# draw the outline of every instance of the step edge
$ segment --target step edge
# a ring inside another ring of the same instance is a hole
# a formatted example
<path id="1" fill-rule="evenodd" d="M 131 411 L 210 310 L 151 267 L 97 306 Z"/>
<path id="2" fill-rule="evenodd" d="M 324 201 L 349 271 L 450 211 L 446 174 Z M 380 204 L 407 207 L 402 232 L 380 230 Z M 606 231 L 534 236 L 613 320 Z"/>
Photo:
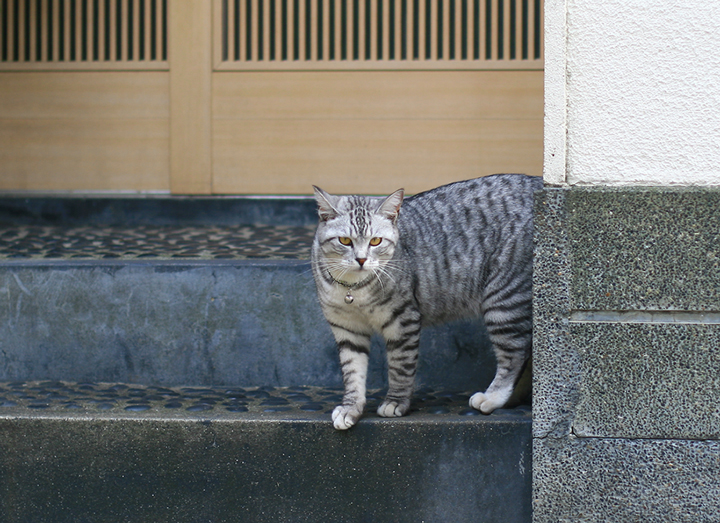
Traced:
<path id="1" fill-rule="evenodd" d="M 80 423 L 105 422 L 126 423 L 163 423 L 236 424 L 241 425 L 249 423 L 278 424 L 318 424 L 332 427 L 331 415 L 326 413 L 320 416 L 312 413 L 249 413 L 245 413 L 242 417 L 198 415 L 194 416 L 185 414 L 176 416 L 166 415 L 148 415 L 144 416 L 132 413 L 124 415 L 118 413 L 90 415 L 77 413 L 60 414 L 39 412 L 27 413 L 10 412 L 0 415 L 0 422 L 37 421 Z M 532 417 L 529 413 L 521 415 L 484 415 L 468 416 L 457 414 L 445 414 L 441 415 L 418 413 L 399 418 L 384 418 L 368 413 L 358 422 L 358 426 L 367 425 L 383 425 L 395 428 L 405 425 L 416 428 L 420 425 L 462 425 L 505 426 L 528 425 L 532 423 Z"/>
<path id="2" fill-rule="evenodd" d="M 76 259 L 72 260 L 62 259 L 36 259 L 0 260 L 0 268 L 6 267 L 13 268 L 19 267 L 26 268 L 42 267 L 73 268 L 133 266 L 138 267 L 155 267 L 160 266 L 183 267 L 202 267 L 206 266 L 219 267 L 267 267 L 274 266 L 293 267 L 310 265 L 310 259 L 275 259 L 271 258 L 215 259 L 204 259 L 182 258 L 174 259 L 159 258 L 155 259 Z"/>

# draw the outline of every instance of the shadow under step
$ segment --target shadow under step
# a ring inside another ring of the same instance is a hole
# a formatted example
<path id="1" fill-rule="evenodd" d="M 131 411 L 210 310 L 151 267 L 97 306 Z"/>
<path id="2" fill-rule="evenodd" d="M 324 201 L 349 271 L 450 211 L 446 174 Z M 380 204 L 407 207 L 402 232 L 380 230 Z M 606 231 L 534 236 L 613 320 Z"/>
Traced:
<path id="1" fill-rule="evenodd" d="M 468 522 L 529 523 L 531 519 L 531 416 L 529 408 L 503 409 L 485 417 L 467 407 L 468 394 L 424 389 L 417 392 L 411 414 L 399 419 L 382 419 L 372 413 L 381 397 L 377 391 L 370 391 L 368 413 L 349 431 L 334 431 L 329 412 L 340 399 L 340 390 L 317 387 L 167 387 L 106 383 L 62 382 L 0 382 L 0 513 L 6 522 L 117 522 L 121 521 L 186 522 Z"/>

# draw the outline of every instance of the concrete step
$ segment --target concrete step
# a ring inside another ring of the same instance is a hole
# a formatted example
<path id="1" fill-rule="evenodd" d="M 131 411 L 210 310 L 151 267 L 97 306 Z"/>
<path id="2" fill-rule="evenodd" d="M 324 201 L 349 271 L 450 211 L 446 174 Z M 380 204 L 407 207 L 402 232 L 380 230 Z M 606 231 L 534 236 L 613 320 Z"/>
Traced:
<path id="1" fill-rule="evenodd" d="M 71 195 L 0 194 L 0 224 L 22 225 L 109 226 L 165 225 L 174 227 L 183 226 L 225 226 L 254 224 L 303 226 L 317 223 L 316 205 L 313 197 L 253 196 L 220 197 L 145 195 L 110 196 L 96 195 L 75 196 Z"/>
<path id="2" fill-rule="evenodd" d="M 0 435 L 0 520 L 11 522 L 130 522 L 423 521 L 528 523 L 531 519 L 531 415 L 528 405 L 483 416 L 466 406 L 470 393 L 488 386 L 496 367 L 482 322 L 459 322 L 423 332 L 418 387 L 411 415 L 400 419 L 382 419 L 373 414 L 387 381 L 383 343 L 374 339 L 368 383 L 371 392 L 367 415 L 351 431 L 334 431 L 329 414 L 340 399 L 342 381 L 334 341 L 320 310 L 310 270 L 309 251 L 315 222 L 314 203 L 310 199 L 158 198 L 0 198 Z"/>
<path id="3" fill-rule="evenodd" d="M 318 305 L 308 259 L 315 221 L 306 199 L 259 200 L 257 212 L 246 199 L 242 206 L 232 199 L 130 199 L 108 200 L 76 199 L 45 200 L 0 198 L 0 292 L 7 304 L 0 308 L 0 380 L 49 379 L 83 381 L 115 381 L 167 385 L 293 386 L 298 385 L 341 386 L 333 338 Z M 495 366 L 481 322 L 461 322 L 425 331 L 423 336 L 419 384 L 433 387 L 479 389 L 491 382 Z M 385 360 L 381 342 L 374 341 L 369 386 L 385 386 Z M 281 224 L 240 223 L 261 218 Z M 206 220 L 214 212 L 220 225 L 209 225 Z M 171 215 L 161 219 L 159 208 Z M 132 217 L 133 224 L 116 223 Z M 187 213 L 178 209 L 187 204 Z"/>
<path id="4" fill-rule="evenodd" d="M 340 432 L 332 428 L 329 412 L 340 398 L 340 390 L 315 387 L 264 388 L 190 387 L 177 388 L 104 383 L 16 382 L 0 384 L 0 513 L 4 522 L 259 522 L 467 522 L 528 523 L 531 519 L 531 416 L 528 407 L 497 411 L 487 417 L 467 408 L 468 393 L 450 393 L 424 389 L 418 393 L 412 414 L 402 419 L 382 419 L 371 413 L 381 396 L 376 390 L 370 393 L 370 411 L 353 430 Z"/>

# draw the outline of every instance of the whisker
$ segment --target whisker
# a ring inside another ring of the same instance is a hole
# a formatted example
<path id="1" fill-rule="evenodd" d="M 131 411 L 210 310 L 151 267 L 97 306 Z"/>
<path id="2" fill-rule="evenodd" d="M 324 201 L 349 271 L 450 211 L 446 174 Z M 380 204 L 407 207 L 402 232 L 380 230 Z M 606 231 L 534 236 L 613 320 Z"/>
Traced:
<path id="1" fill-rule="evenodd" d="M 397 273 L 406 274 L 409 272 L 404 269 L 402 262 L 396 262 L 395 260 L 391 260 L 386 263 L 381 267 L 378 268 L 382 269 L 390 278 L 392 273 Z"/>
<path id="2" fill-rule="evenodd" d="M 388 278 L 388 279 L 394 283 L 396 283 L 396 280 L 388 270 L 384 267 L 379 267 L 373 270 L 376 271 Z M 382 285 L 382 280 L 378 275 L 378 278 Z M 383 285 L 383 289 L 384 291 L 384 287 Z"/>
<path id="3" fill-rule="evenodd" d="M 377 267 L 379 268 L 372 269 L 373 274 L 377 279 L 381 287 L 381 289 L 384 296 L 385 293 L 385 286 L 382 280 L 382 279 L 378 273 L 383 274 L 384 274 L 384 272 L 381 267 Z"/>

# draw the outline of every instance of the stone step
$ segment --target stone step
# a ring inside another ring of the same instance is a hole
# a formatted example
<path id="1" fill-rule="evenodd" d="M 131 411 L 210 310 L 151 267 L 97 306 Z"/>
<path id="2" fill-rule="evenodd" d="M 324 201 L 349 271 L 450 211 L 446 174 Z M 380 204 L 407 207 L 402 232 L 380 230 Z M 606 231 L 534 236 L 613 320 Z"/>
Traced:
<path id="1" fill-rule="evenodd" d="M 384 349 L 379 339 L 373 341 L 368 383 L 371 392 L 366 416 L 349 431 L 334 431 L 329 413 L 340 400 L 342 382 L 334 341 L 320 310 L 310 269 L 309 251 L 316 219 L 311 199 L 155 198 L 0 198 L 0 440 L 0 520 L 11 522 L 344 522 L 531 522 L 531 415 L 529 406 L 499 410 L 486 417 L 467 407 L 469 394 L 490 384 L 496 366 L 482 322 L 458 322 L 422 332 L 418 388 L 409 417 L 385 420 L 373 414 L 387 381 Z"/>
<path id="2" fill-rule="evenodd" d="M 312 197 L 272 196 L 214 196 L 208 197 L 194 196 L 140 195 L 113 196 L 93 195 L 74 196 L 70 195 L 0 194 L 0 224 L 21 225 L 104 226 L 164 225 L 173 227 L 184 226 L 225 226 L 255 224 L 303 226 L 317 224 L 316 202 Z"/>
<path id="3" fill-rule="evenodd" d="M 167 385 L 190 384 L 196 385 L 283 386 L 302 385 L 339 386 L 341 382 L 333 338 L 320 310 L 310 269 L 309 254 L 314 225 L 149 225 L 71 225 L 49 221 L 45 223 L 0 225 L 0 292 L 7 304 L 0 309 L 0 349 L 3 355 L 0 380 L 61 379 L 80 381 L 118 381 Z M 432 387 L 483 388 L 493 379 L 494 363 L 482 322 L 460 322 L 424 331 L 418 383 Z M 385 383 L 385 360 L 381 342 L 374 341 L 369 386 L 382 387 Z"/>
<path id="4" fill-rule="evenodd" d="M 381 419 L 371 412 L 380 397 L 377 391 L 370 391 L 370 411 L 351 431 L 334 431 L 328 414 L 340 397 L 340 390 L 317 387 L 151 387 L 113 383 L 51 382 L 0 382 L 0 513 L 6 522 L 111 522 L 128 521 L 177 522 L 467 522 L 527 523 L 531 522 L 531 415 L 528 407 L 498 410 L 487 417 L 467 408 L 468 394 L 419 390 L 411 415 L 398 419 Z"/>

